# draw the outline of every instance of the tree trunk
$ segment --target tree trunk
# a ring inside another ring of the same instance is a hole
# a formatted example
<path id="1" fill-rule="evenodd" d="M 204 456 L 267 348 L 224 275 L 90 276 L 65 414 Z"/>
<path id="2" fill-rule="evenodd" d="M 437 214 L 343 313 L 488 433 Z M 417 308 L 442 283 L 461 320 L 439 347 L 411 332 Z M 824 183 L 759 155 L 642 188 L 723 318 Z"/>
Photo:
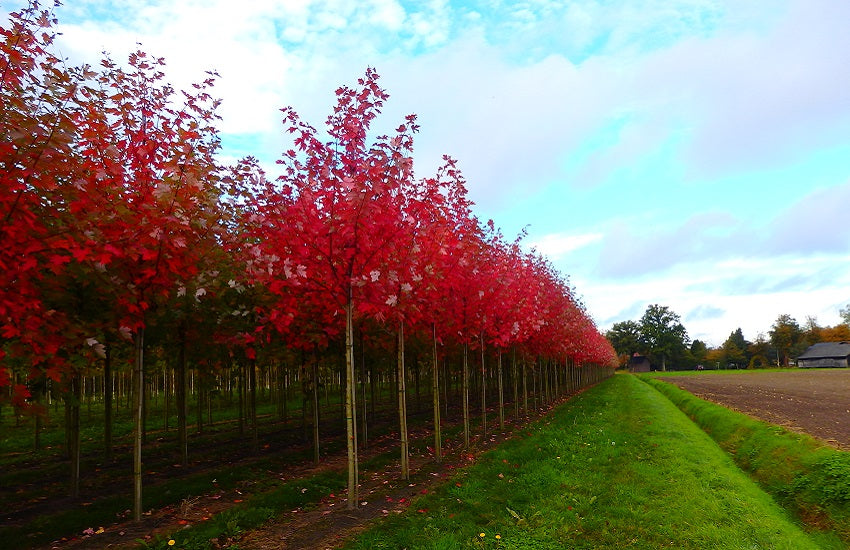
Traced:
<path id="1" fill-rule="evenodd" d="M 468 362 L 468 344 L 464 343 L 463 347 L 462 368 L 462 393 L 463 413 L 464 435 L 464 449 L 469 448 L 470 442 L 470 429 L 469 406 L 469 385 Z"/>
<path id="2" fill-rule="evenodd" d="M 512 384 L 513 390 L 514 412 L 515 422 L 519 415 L 519 404 L 518 381 L 516 363 L 516 349 L 517 348 L 513 347 L 512 352 Z"/>
<path id="3" fill-rule="evenodd" d="M 499 414 L 500 430 L 504 432 L 504 391 L 503 384 L 502 361 L 502 352 L 498 351 L 498 361 L 497 365 L 498 373 L 498 388 Z"/>
<path id="4" fill-rule="evenodd" d="M 81 382 L 79 373 L 74 373 L 71 378 L 70 383 L 69 394 L 66 399 L 66 405 L 68 408 L 68 418 L 69 422 L 66 428 L 68 439 L 68 448 L 70 467 L 70 489 L 69 493 L 71 498 L 78 498 L 80 490 L 80 466 L 81 452 L 80 445 L 81 441 L 80 434 L 80 416 Z"/>
<path id="5" fill-rule="evenodd" d="M 185 325 L 182 322 L 179 328 L 179 339 L 178 358 L 175 375 L 175 396 L 177 412 L 178 428 L 178 444 L 180 452 L 180 459 L 183 467 L 188 467 L 188 445 L 187 422 L 186 385 L 186 350 L 187 346 Z"/>
<path id="6" fill-rule="evenodd" d="M 306 352 L 302 350 L 301 353 L 301 362 L 299 372 L 301 387 L 301 426 L 302 440 L 305 444 L 309 441 L 309 437 L 307 423 L 308 396 L 310 395 L 310 378 L 307 371 Z"/>
<path id="7" fill-rule="evenodd" d="M 37 452 L 40 450 L 41 446 L 42 416 L 41 412 L 37 410 L 35 415 L 34 430 L 34 451 Z M 38 389 L 33 392 L 34 403 L 38 406 L 43 396 L 44 390 Z"/>
<path id="8" fill-rule="evenodd" d="M 315 465 L 319 465 L 320 457 L 319 419 L 319 405 L 318 388 L 319 384 L 318 361 L 319 363 L 318 351 L 314 351 L 314 355 L 312 363 L 311 375 L 312 381 L 312 423 L 313 445 L 313 461 Z"/>
<path id="9" fill-rule="evenodd" d="M 420 375 L 419 354 L 417 348 L 412 355 L 413 362 L 412 360 L 414 379 L 415 386 L 416 404 L 416 413 L 421 412 L 422 407 L 421 407 L 420 384 Z"/>
<path id="10" fill-rule="evenodd" d="M 399 422 L 401 446 L 401 471 L 402 479 L 409 480 L 409 463 L 406 400 L 406 381 L 404 349 L 404 323 L 400 320 L 398 332 L 397 376 L 398 382 L 398 404 Z"/>
<path id="11" fill-rule="evenodd" d="M 354 358 L 353 325 L 353 311 L 352 290 L 349 286 L 348 293 L 348 299 L 345 307 L 346 319 L 345 345 L 346 349 L 346 380 L 345 403 L 348 472 L 347 489 L 348 499 L 347 506 L 349 510 L 357 507 L 359 498 L 358 489 L 358 461 L 356 419 L 356 389 L 354 383 Z"/>
<path id="12" fill-rule="evenodd" d="M 523 392 L 524 412 L 526 416 L 529 414 L 528 401 L 527 375 L 525 358 L 523 358 L 522 365 L 522 380 Z"/>
<path id="13" fill-rule="evenodd" d="M 439 368 L 437 350 L 436 323 L 432 325 L 433 333 L 433 372 L 432 381 L 434 425 L 434 441 L 435 459 L 438 464 L 442 461 L 441 441 L 440 401 Z"/>
<path id="14" fill-rule="evenodd" d="M 195 378 L 197 379 L 196 390 L 196 408 L 195 406 L 197 429 L 197 433 L 201 434 L 203 430 L 203 401 L 205 393 L 204 390 L 204 384 L 200 375 L 197 369 L 195 369 Z"/>
<path id="15" fill-rule="evenodd" d="M 482 380 L 481 390 L 481 402 L 482 424 L 482 435 L 483 439 L 486 439 L 487 433 L 487 424 L 486 401 L 486 369 L 484 344 L 483 335 L 483 331 L 480 335 L 481 366 Z"/>
<path id="16" fill-rule="evenodd" d="M 134 397 L 134 434 L 133 457 L 133 478 L 134 482 L 133 499 L 133 517 L 135 522 L 140 522 L 142 517 L 142 451 L 144 388 L 144 328 L 139 328 L 134 337 L 134 375 L 133 379 L 134 385 L 133 391 Z"/>
<path id="17" fill-rule="evenodd" d="M 368 444 L 367 397 L 366 392 L 367 382 L 365 360 L 365 351 L 363 333 L 362 327 L 359 331 L 359 336 L 360 354 L 361 358 L 359 366 L 359 371 L 362 405 L 361 426 L 362 428 L 360 441 L 363 448 L 367 448 Z"/>
<path id="18" fill-rule="evenodd" d="M 257 418 L 257 382 L 256 369 L 257 371 L 256 358 L 250 360 L 248 365 L 249 371 L 249 409 L 251 429 L 251 436 L 252 446 L 255 452 L 259 451 L 258 431 Z M 206 391 L 207 399 L 209 399 L 209 390 Z"/>
<path id="19" fill-rule="evenodd" d="M 380 383 L 379 375 L 376 371 L 376 366 L 374 361 L 371 361 L 369 367 L 369 375 L 370 395 L 369 406 L 370 416 L 369 421 L 373 423 L 375 422 L 376 408 L 376 403 L 377 399 L 376 394 L 376 384 Z"/>
<path id="20" fill-rule="evenodd" d="M 167 434 L 169 431 L 169 425 L 171 401 L 170 397 L 169 386 L 168 366 L 166 365 L 163 369 L 163 382 L 164 404 L 164 430 Z"/>
<path id="21" fill-rule="evenodd" d="M 245 400 L 245 387 L 244 367 L 241 363 L 237 365 L 237 383 L 238 405 L 238 429 L 240 436 L 244 435 L 246 411 Z"/>
<path id="22" fill-rule="evenodd" d="M 104 376 L 104 436 L 105 458 L 106 462 L 111 462 L 113 457 L 112 434 L 112 423 L 113 415 L 112 406 L 113 392 L 112 369 L 112 347 L 107 339 L 105 347 Z"/>

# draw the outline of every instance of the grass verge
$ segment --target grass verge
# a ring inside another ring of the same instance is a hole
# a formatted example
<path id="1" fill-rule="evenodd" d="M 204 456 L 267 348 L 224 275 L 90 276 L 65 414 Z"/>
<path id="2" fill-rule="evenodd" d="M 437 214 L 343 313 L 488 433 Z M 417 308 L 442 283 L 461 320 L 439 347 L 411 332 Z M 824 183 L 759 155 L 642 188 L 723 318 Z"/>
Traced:
<path id="1" fill-rule="evenodd" d="M 813 529 L 832 532 L 844 542 L 836 547 L 850 547 L 850 453 L 836 450 L 804 434 L 798 434 L 701 399 L 674 385 L 649 377 L 640 376 L 642 380 L 660 392 L 685 413 L 726 451 L 744 471 L 748 472 L 762 487 Z"/>
<path id="2" fill-rule="evenodd" d="M 618 375 L 578 396 L 532 427 L 523 437 L 516 438 L 483 455 L 479 461 L 436 490 L 412 502 L 409 512 L 381 521 L 345 546 L 350 549 L 413 548 L 447 549 L 466 548 L 733 548 L 801 549 L 818 547 L 765 492 L 747 477 L 717 445 L 666 398 L 632 376 Z"/>

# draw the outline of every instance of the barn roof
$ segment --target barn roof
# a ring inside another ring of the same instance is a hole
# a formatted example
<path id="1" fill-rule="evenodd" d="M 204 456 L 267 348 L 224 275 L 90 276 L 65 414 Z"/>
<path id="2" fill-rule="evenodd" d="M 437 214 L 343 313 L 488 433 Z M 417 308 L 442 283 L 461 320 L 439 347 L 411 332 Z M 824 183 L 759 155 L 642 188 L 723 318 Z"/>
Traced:
<path id="1" fill-rule="evenodd" d="M 850 356 L 850 343 L 846 342 L 825 342 L 815 344 L 811 346 L 802 354 L 797 359 L 842 358 Z"/>

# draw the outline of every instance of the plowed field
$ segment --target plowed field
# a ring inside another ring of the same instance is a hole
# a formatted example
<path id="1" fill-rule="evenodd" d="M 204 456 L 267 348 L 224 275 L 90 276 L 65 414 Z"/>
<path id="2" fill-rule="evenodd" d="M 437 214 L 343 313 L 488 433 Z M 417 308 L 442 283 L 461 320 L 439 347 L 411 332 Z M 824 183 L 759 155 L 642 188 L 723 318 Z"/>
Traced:
<path id="1" fill-rule="evenodd" d="M 666 377 L 662 379 L 670 382 L 702 398 L 742 412 L 759 419 L 796 431 L 808 434 L 842 449 L 850 450 L 850 369 L 804 370 L 789 372 L 743 372 L 732 374 L 707 373 L 703 375 Z"/>

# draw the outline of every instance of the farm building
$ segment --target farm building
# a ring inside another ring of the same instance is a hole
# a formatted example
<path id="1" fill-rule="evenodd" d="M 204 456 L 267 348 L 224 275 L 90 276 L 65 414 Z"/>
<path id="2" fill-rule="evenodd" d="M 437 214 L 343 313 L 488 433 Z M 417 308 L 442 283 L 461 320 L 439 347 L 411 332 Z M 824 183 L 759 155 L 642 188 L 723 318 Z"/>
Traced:
<path id="1" fill-rule="evenodd" d="M 846 342 L 826 342 L 812 345 L 802 354 L 797 359 L 798 367 L 804 368 L 825 367 L 846 367 L 850 366 L 850 343 Z"/>
<path id="2" fill-rule="evenodd" d="M 650 362 L 648 358 L 639 354 L 635 353 L 630 359 L 628 364 L 630 372 L 635 373 L 646 372 L 650 372 L 651 368 Z"/>

